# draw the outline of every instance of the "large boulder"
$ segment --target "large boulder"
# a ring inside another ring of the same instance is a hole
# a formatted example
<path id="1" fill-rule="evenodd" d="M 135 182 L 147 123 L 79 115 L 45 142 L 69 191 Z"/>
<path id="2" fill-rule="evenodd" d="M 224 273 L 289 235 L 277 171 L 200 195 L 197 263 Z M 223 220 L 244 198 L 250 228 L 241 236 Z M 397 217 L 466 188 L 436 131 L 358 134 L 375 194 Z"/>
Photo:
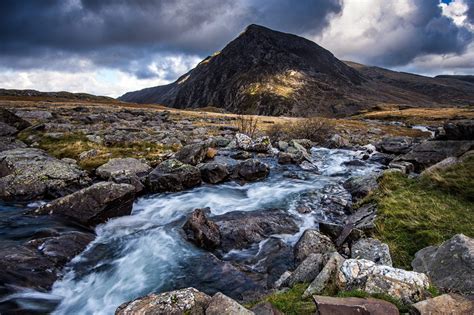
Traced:
<path id="1" fill-rule="evenodd" d="M 352 245 L 351 252 L 351 258 L 358 259 L 366 259 L 374 262 L 377 264 L 383 265 L 392 266 L 392 260 L 390 254 L 388 245 L 379 241 L 379 240 L 371 238 L 363 238 Z"/>
<path id="2" fill-rule="evenodd" d="M 252 244 L 257 243 L 265 239 L 274 234 L 292 234 L 298 232 L 298 227 L 292 217 L 288 213 L 275 209 L 270 210 L 254 211 L 235 211 L 211 218 L 219 227 L 221 235 L 221 248 L 226 252 L 232 249 L 240 249 L 245 248 Z"/>
<path id="3" fill-rule="evenodd" d="M 426 291 L 430 285 L 429 279 L 425 274 L 411 271 L 404 270 L 382 265 L 378 265 L 371 261 L 363 259 L 347 259 L 342 263 L 337 276 L 338 287 L 342 290 L 361 290 L 370 293 L 385 293 L 401 300 L 407 304 L 417 302 L 426 298 Z"/>
<path id="4" fill-rule="evenodd" d="M 197 315 L 204 315 L 208 304 L 211 298 L 207 295 L 191 287 L 183 289 L 157 294 L 151 294 L 123 304 L 118 307 L 115 313 L 116 315 L 155 314 L 165 314 L 182 315 L 186 314 Z"/>
<path id="5" fill-rule="evenodd" d="M 221 241 L 221 237 L 219 227 L 217 224 L 212 221 L 208 220 L 206 213 L 208 213 L 210 209 L 206 208 L 204 209 L 195 209 L 184 225 L 183 228 L 186 234 L 186 238 L 200 247 L 208 250 L 212 250 L 216 248 L 220 245 Z"/>
<path id="6" fill-rule="evenodd" d="M 91 182 L 86 173 L 75 166 L 52 157 L 42 150 L 33 148 L 18 148 L 16 149 L 0 152 L 0 198 L 6 200 L 27 200 L 45 198 L 57 198 L 68 194 L 88 185 Z"/>
<path id="7" fill-rule="evenodd" d="M 144 188 L 143 182 L 145 181 L 146 177 L 151 170 L 151 167 L 146 163 L 134 158 L 115 158 L 110 160 L 96 169 L 96 174 L 103 179 L 113 181 L 117 183 L 121 183 L 130 184 L 135 187 L 136 192 L 141 192 Z"/>
<path id="8" fill-rule="evenodd" d="M 307 229 L 302 235 L 296 244 L 294 249 L 295 253 L 295 260 L 298 264 L 307 258 L 311 254 L 325 254 L 337 251 L 333 243 L 329 237 L 320 233 L 319 231 L 311 229 Z"/>
<path id="9" fill-rule="evenodd" d="M 459 121 L 446 123 L 443 127 L 443 134 L 438 135 L 435 139 L 446 140 L 474 140 L 474 120 L 461 120 Z"/>
<path id="10" fill-rule="evenodd" d="M 199 169 L 193 165 L 186 164 L 174 159 L 170 159 L 159 164 L 147 177 L 147 186 L 151 192 L 173 192 L 180 191 L 200 185 L 201 181 L 201 177 Z"/>
<path id="11" fill-rule="evenodd" d="M 261 137 L 254 140 L 245 134 L 237 133 L 235 136 L 235 143 L 237 148 L 240 149 L 247 151 L 265 153 L 271 150 L 271 148 L 272 148 L 270 139 L 267 137 Z"/>
<path id="12" fill-rule="evenodd" d="M 18 131 L 16 128 L 5 123 L 0 121 L 0 137 L 9 136 L 11 136 L 17 133 Z"/>
<path id="13" fill-rule="evenodd" d="M 238 164 L 235 169 L 235 172 L 238 177 L 246 181 L 254 181 L 262 179 L 268 176 L 270 170 L 269 166 L 255 159 L 248 159 Z"/>
<path id="14" fill-rule="evenodd" d="M 254 312 L 247 309 L 229 297 L 219 292 L 218 291 L 211 299 L 205 313 L 207 315 L 224 315 L 222 314 L 231 315 L 254 315 Z"/>
<path id="15" fill-rule="evenodd" d="M 352 197 L 352 202 L 356 202 L 362 199 L 366 196 L 373 191 L 378 188 L 377 176 L 365 176 L 361 177 L 353 177 L 349 178 L 345 183 L 344 181 L 343 187 L 348 191 L 349 191 Z"/>
<path id="16" fill-rule="evenodd" d="M 22 130 L 31 126 L 31 124 L 22 118 L 8 110 L 1 108 L 0 109 L 0 122 L 2 122 L 14 127 L 18 130 Z"/>
<path id="17" fill-rule="evenodd" d="M 39 215 L 55 215 L 67 218 L 86 226 L 91 227 L 104 222 L 111 218 L 120 216 L 129 215 L 131 212 L 135 195 L 135 190 L 134 186 L 127 184 L 118 184 L 110 182 L 100 182 L 71 194 L 64 197 L 59 198 L 37 208 L 33 213 Z"/>
<path id="18" fill-rule="evenodd" d="M 27 146 L 26 144 L 19 140 L 14 137 L 10 137 L 8 136 L 6 137 L 0 137 L 0 152 L 5 151 L 22 148 L 26 148 Z"/>
<path id="19" fill-rule="evenodd" d="M 411 148 L 413 144 L 413 139 L 409 137 L 385 137 L 379 142 L 375 144 L 377 150 L 383 153 L 394 154 L 403 154 L 408 152 Z"/>
<path id="20" fill-rule="evenodd" d="M 202 162 L 206 158 L 209 147 L 209 142 L 200 142 L 198 143 L 190 144 L 185 146 L 179 151 L 176 154 L 174 158 L 186 164 L 189 164 L 194 166 Z"/>
<path id="21" fill-rule="evenodd" d="M 288 286 L 291 287 L 298 283 L 310 282 L 318 275 L 321 270 L 323 266 L 323 259 L 324 261 L 323 255 L 319 254 L 310 254 L 306 259 L 301 262 L 288 279 Z"/>
<path id="22" fill-rule="evenodd" d="M 335 294 L 337 290 L 336 278 L 340 268 L 345 260 L 339 253 L 335 252 L 330 255 L 330 256 L 326 264 L 320 272 L 314 279 L 310 284 L 305 291 L 303 295 L 304 298 L 308 297 L 314 294 L 320 294 L 324 293 L 331 294 Z"/>
<path id="23" fill-rule="evenodd" d="M 439 162 L 446 158 L 451 156 L 458 157 L 470 150 L 474 147 L 474 141 L 462 140 L 463 141 L 448 140 L 444 141 L 426 141 L 414 146 L 411 151 L 397 158 L 396 160 L 409 162 L 413 164 L 416 172 L 421 172 L 426 168 Z"/>
<path id="24" fill-rule="evenodd" d="M 398 308 L 393 304 L 383 300 L 368 298 L 358 298 L 352 297 L 344 298 L 340 298 L 325 296 L 313 296 L 317 309 L 317 314 L 320 315 L 398 315 L 399 313 Z"/>
<path id="25" fill-rule="evenodd" d="M 226 165 L 218 163 L 212 162 L 208 163 L 205 163 L 199 166 L 199 168 L 201 175 L 203 181 L 208 183 L 215 184 L 225 181 L 229 176 L 229 172 L 226 166 Z"/>
<path id="26" fill-rule="evenodd" d="M 413 304 L 411 307 L 411 313 L 418 315 L 443 315 L 447 314 L 458 315 L 463 315 L 474 314 L 474 300 L 472 296 L 468 297 L 464 297 L 460 295 L 451 293 L 452 294 L 445 294 Z"/>
<path id="27" fill-rule="evenodd" d="M 438 246 L 429 246 L 419 251 L 415 254 L 415 258 L 412 263 L 413 270 L 420 272 L 426 273 L 437 287 L 451 291 L 456 291 L 468 294 L 474 294 L 474 239 L 468 237 L 462 234 L 458 234 Z"/>

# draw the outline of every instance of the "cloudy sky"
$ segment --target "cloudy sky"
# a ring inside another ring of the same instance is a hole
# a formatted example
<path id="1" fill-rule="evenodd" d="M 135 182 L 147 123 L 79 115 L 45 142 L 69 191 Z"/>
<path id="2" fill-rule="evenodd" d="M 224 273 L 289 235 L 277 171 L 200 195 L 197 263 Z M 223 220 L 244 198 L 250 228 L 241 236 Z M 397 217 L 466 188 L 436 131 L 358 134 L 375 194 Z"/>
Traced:
<path id="1" fill-rule="evenodd" d="M 41 0 L 1 0 L 0 5 L 0 88 L 36 89 L 44 91 L 58 91 L 85 92 L 116 97 L 128 91 L 169 83 L 196 65 L 200 60 L 218 50 L 235 37 L 249 24 L 259 24 L 282 31 L 298 34 L 314 41 L 333 52 L 337 58 L 428 75 L 445 74 L 474 74 L 474 0 L 242 0 Z"/>

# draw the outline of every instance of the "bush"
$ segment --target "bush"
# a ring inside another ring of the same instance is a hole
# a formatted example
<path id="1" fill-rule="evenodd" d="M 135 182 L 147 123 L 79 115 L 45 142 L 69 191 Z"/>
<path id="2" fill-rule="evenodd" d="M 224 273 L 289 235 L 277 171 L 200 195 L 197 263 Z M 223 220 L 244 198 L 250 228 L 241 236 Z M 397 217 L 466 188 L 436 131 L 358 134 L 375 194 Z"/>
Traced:
<path id="1" fill-rule="evenodd" d="M 239 129 L 239 132 L 245 134 L 253 139 L 256 135 L 257 129 L 257 126 L 259 121 L 257 117 L 253 116 L 238 115 L 236 121 L 237 128 Z"/>
<path id="2" fill-rule="evenodd" d="M 334 126 L 326 119 L 318 117 L 313 117 L 311 118 L 304 118 L 289 122 L 275 124 L 268 129 L 267 133 L 272 141 L 298 139 L 308 139 L 318 144 L 324 144 L 335 132 Z"/>

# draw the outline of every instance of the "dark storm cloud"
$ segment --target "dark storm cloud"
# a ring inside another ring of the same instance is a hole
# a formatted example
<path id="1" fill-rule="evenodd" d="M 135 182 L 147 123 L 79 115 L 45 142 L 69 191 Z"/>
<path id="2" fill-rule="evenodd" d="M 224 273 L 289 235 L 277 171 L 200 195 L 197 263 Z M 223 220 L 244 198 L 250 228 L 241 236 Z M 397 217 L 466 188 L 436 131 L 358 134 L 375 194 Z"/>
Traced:
<path id="1" fill-rule="evenodd" d="M 152 60 L 154 54 L 195 54 L 204 56 L 220 48 L 239 33 L 249 23 L 260 23 L 283 30 L 301 32 L 307 32 L 321 29 L 327 23 L 326 16 L 332 12 L 337 13 L 340 9 L 339 0 L 300 1 L 280 0 L 251 2 L 227 0 L 204 0 L 198 1 L 178 0 L 137 0 L 133 1 L 115 0 L 77 0 L 13 1 L 0 1 L 0 10 L 4 13 L 0 22 L 0 66 L 25 69 L 32 68 L 48 68 L 56 66 L 72 70 L 80 66 L 75 63 L 62 62 L 55 64 L 60 59 L 68 58 L 90 60 L 98 65 L 130 71 L 143 78 L 154 75 L 146 67 Z"/>
<path id="2" fill-rule="evenodd" d="M 467 1 L 468 9 L 466 13 L 467 14 L 467 18 L 468 22 L 474 25 L 474 1 Z"/>

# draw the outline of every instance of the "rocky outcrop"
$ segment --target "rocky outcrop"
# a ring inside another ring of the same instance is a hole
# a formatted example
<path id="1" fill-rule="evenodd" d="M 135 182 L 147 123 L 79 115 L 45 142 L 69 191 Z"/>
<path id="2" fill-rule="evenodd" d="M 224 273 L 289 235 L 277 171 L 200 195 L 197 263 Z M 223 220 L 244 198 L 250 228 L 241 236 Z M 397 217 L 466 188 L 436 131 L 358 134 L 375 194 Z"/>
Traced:
<path id="1" fill-rule="evenodd" d="M 212 221 L 208 220 L 206 213 L 210 212 L 209 207 L 204 209 L 197 209 L 193 211 L 193 212 L 184 225 L 183 228 L 186 234 L 186 239 L 194 243 L 199 247 L 209 250 L 214 250 L 220 245 L 221 241 L 221 237 L 219 227 L 217 224 Z"/>
<path id="2" fill-rule="evenodd" d="M 33 148 L 18 148 L 16 149 L 0 152 L 0 198 L 7 200 L 29 200 L 43 198 L 57 198 L 68 194 L 88 185 L 90 181 L 85 172 L 70 164 L 52 157 L 45 152 L 41 150 Z"/>
<path id="3" fill-rule="evenodd" d="M 313 280 L 305 291 L 303 295 L 304 298 L 308 297 L 314 294 L 318 294 L 327 293 L 332 294 L 336 293 L 337 289 L 337 285 L 336 280 L 338 272 L 342 265 L 345 260 L 341 255 L 334 251 L 331 255 L 321 271 L 314 280 Z"/>
<path id="4" fill-rule="evenodd" d="M 203 181 L 208 183 L 215 184 L 225 181 L 229 176 L 229 172 L 226 166 L 226 165 L 214 162 L 208 162 L 210 163 L 205 163 L 199 166 L 200 174 L 201 172 L 201 177 Z"/>
<path id="5" fill-rule="evenodd" d="M 415 254 L 415 258 L 412 263 L 413 270 L 425 273 L 430 277 L 432 281 L 438 288 L 470 294 L 474 294 L 474 239 L 468 237 L 462 234 L 458 234 L 438 246 L 429 246 L 419 251 Z"/>
<path id="6" fill-rule="evenodd" d="M 403 154 L 409 152 L 413 144 L 413 139 L 409 137 L 385 137 L 382 141 L 375 144 L 377 150 L 383 153 L 392 154 L 398 154 L 396 155 Z"/>
<path id="7" fill-rule="evenodd" d="M 26 148 L 27 146 L 26 144 L 21 141 L 16 139 L 16 138 L 7 136 L 9 137 L 0 137 L 0 152 L 5 151 L 17 149 L 22 148 Z"/>
<path id="8" fill-rule="evenodd" d="M 31 124 L 27 121 L 15 114 L 10 111 L 3 108 L 0 108 L 0 122 L 7 124 L 15 128 L 19 131 L 20 131 L 31 126 Z"/>
<path id="9" fill-rule="evenodd" d="M 288 278 L 287 283 L 289 287 L 291 287 L 298 283 L 304 283 L 310 282 L 318 275 L 322 268 L 324 259 L 322 254 L 309 254 L 298 266 L 292 273 L 290 277 Z"/>
<path id="10" fill-rule="evenodd" d="M 238 164 L 235 169 L 235 173 L 237 177 L 245 181 L 249 182 L 259 180 L 264 178 L 268 176 L 270 170 L 269 166 L 255 159 L 248 159 Z"/>
<path id="11" fill-rule="evenodd" d="M 371 261 L 362 259 L 347 259 L 342 264 L 337 275 L 337 279 L 338 287 L 343 290 L 361 290 L 370 293 L 383 293 L 388 294 L 401 300 L 406 304 L 410 304 L 425 299 L 426 295 L 425 291 L 429 288 L 430 284 L 428 277 L 422 273 L 404 270 L 382 265 L 378 265 Z"/>
<path id="12" fill-rule="evenodd" d="M 110 182 L 100 182 L 69 195 L 59 198 L 36 209 L 33 213 L 39 215 L 54 215 L 64 217 L 86 226 L 91 227 L 104 222 L 111 218 L 121 216 L 130 215 L 135 195 L 135 190 L 134 186 L 127 184 L 118 184 Z"/>
<path id="13" fill-rule="evenodd" d="M 181 150 L 176 153 L 175 158 L 183 163 L 188 164 L 195 166 L 203 161 L 207 157 L 207 153 L 209 148 L 209 143 L 205 142 L 198 142 L 200 143 L 191 144 L 184 146 Z"/>
<path id="14" fill-rule="evenodd" d="M 443 314 L 461 315 L 474 314 L 474 300 L 472 296 L 468 297 L 464 297 L 460 295 L 451 293 L 452 294 L 445 294 L 413 304 L 411 307 L 411 314 L 420 315 L 445 315 Z"/>
<path id="15" fill-rule="evenodd" d="M 245 151 L 265 153 L 269 152 L 272 148 L 270 140 L 268 137 L 262 137 L 255 139 L 253 139 L 246 135 L 241 133 L 237 133 L 235 136 L 235 143 L 237 148 Z"/>
<path id="16" fill-rule="evenodd" d="M 135 188 L 136 192 L 140 192 L 145 188 L 144 183 L 146 177 L 151 170 L 151 167 L 147 164 L 137 159 L 133 158 L 115 158 L 110 160 L 96 169 L 96 174 L 100 177 L 105 180 L 110 180 L 116 183 L 132 184 Z"/>
<path id="17" fill-rule="evenodd" d="M 169 159 L 159 164 L 148 176 L 146 181 L 148 189 L 152 192 L 173 192 L 180 191 L 200 185 L 201 181 L 201 177 L 199 169 L 193 165 L 186 164 L 174 159 Z"/>
<path id="18" fill-rule="evenodd" d="M 344 188 L 349 191 L 352 197 L 352 200 L 354 203 L 362 199 L 366 196 L 373 191 L 378 188 L 377 176 L 367 176 L 363 177 L 352 177 L 347 180 L 343 185 Z"/>
<path id="19" fill-rule="evenodd" d="M 233 315 L 254 315 L 254 312 L 250 311 L 232 299 L 223 294 L 218 291 L 211 299 L 207 308 L 206 307 L 205 315 L 220 315 L 224 314 Z"/>
<path id="20" fill-rule="evenodd" d="M 390 254 L 388 245 L 377 240 L 372 238 L 363 238 L 358 241 L 352 245 L 351 252 L 351 258 L 358 259 L 364 259 L 372 261 L 379 265 L 383 265 L 392 266 L 392 260 Z"/>
<path id="21" fill-rule="evenodd" d="M 441 134 L 437 135 L 436 139 L 443 140 L 474 140 L 474 122 L 471 120 L 460 120 L 455 122 L 449 122 L 443 125 L 443 131 Z"/>
<path id="22" fill-rule="evenodd" d="M 157 294 L 151 294 L 123 304 L 118 307 L 115 313 L 117 315 L 153 314 L 171 314 L 182 315 L 187 314 L 198 315 L 204 315 L 211 298 L 207 295 L 191 287 L 183 289 Z"/>
<path id="23" fill-rule="evenodd" d="M 302 235 L 298 241 L 295 245 L 295 262 L 299 263 L 306 259 L 310 254 L 325 254 L 337 251 L 336 250 L 330 238 L 320 233 L 316 230 L 308 229 Z"/>
<path id="24" fill-rule="evenodd" d="M 398 308 L 394 305 L 386 301 L 372 298 L 357 298 L 353 297 L 343 298 L 339 298 L 324 296 L 313 296 L 318 311 L 317 315 L 398 315 L 399 313 Z"/>

